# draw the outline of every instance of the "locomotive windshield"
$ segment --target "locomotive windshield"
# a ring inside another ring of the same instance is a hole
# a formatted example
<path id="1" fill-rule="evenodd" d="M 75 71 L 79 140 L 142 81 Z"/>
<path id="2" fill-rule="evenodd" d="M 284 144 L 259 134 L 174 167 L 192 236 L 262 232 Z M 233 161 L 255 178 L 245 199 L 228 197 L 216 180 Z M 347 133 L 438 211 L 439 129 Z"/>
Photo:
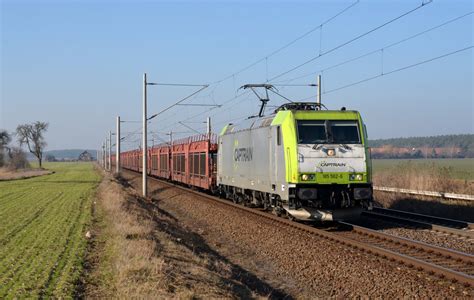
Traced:
<path id="1" fill-rule="evenodd" d="M 297 123 L 298 144 L 326 144 L 330 143 L 343 144 L 360 144 L 360 132 L 357 120 L 350 121 L 342 120 L 299 120 Z"/>

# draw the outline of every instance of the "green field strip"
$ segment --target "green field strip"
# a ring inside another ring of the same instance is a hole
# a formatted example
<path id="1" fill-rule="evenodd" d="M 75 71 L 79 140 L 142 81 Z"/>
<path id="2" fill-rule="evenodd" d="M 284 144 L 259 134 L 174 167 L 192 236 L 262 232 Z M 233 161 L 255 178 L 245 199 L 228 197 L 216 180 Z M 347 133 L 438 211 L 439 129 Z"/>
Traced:
<path id="1" fill-rule="evenodd" d="M 35 243 L 35 240 L 41 241 L 42 240 L 46 240 L 46 245 L 51 244 L 48 240 L 50 236 L 57 236 L 59 239 L 62 235 L 63 230 L 63 222 L 60 222 L 61 218 L 66 223 L 69 217 L 69 215 L 60 212 L 70 211 L 74 211 L 75 207 L 65 207 L 65 206 L 74 204 L 74 201 L 70 201 L 71 195 L 66 194 L 62 194 L 61 201 L 57 201 L 57 205 L 51 206 L 49 210 L 43 216 L 42 220 L 49 220 L 54 221 L 50 224 L 55 225 L 54 227 L 48 226 L 44 228 L 40 234 L 33 234 L 29 231 L 36 231 L 44 225 L 42 221 L 40 220 L 31 225 L 30 229 L 25 231 L 24 235 L 28 240 L 23 240 L 23 244 L 30 245 L 34 242 L 34 247 L 28 247 L 30 248 L 42 250 L 43 247 L 39 244 Z M 12 246 L 14 248 L 17 243 L 13 243 Z M 41 239 L 37 239 L 37 236 L 41 236 Z M 57 244 L 56 240 L 53 244 Z M 18 260 L 17 256 L 14 260 Z"/>
<path id="2" fill-rule="evenodd" d="M 21 193 L 17 191 L 13 191 L 13 190 L 5 186 L 2 186 L 0 182 L 0 207 L 2 207 L 5 205 L 11 204 L 12 197 L 17 198 L 26 195 L 26 191 L 23 191 L 22 195 Z"/>
<path id="3" fill-rule="evenodd" d="M 57 214 L 61 212 L 61 207 L 58 205 L 51 205 L 54 202 L 59 203 L 59 198 L 48 198 L 51 200 L 47 202 L 51 204 L 46 206 L 44 210 L 42 210 L 42 214 L 37 218 L 32 219 L 32 222 L 28 223 L 24 227 L 22 231 L 18 232 L 19 236 L 13 239 L 9 239 L 10 243 L 3 243 L 0 253 L 9 251 L 8 247 L 15 247 L 15 245 L 22 241 L 26 238 L 36 239 L 39 233 L 43 233 L 39 230 L 41 230 L 41 226 L 44 221 L 44 217 L 43 215 L 48 213 L 48 211 L 55 210 Z M 20 224 L 21 219 L 14 215 L 11 219 L 12 222 L 16 220 Z M 0 260 L 3 258 L 0 254 Z M 18 213 L 22 213 L 20 210 Z"/>
<path id="4" fill-rule="evenodd" d="M 24 193 L 20 193 L 13 195 L 9 195 L 7 201 L 9 202 L 5 202 L 1 204 L 0 205 L 1 208 L 0 213 L 0 233 L 4 228 L 1 227 L 6 226 L 5 222 L 6 224 L 10 223 L 10 218 L 9 216 L 17 212 L 17 210 L 21 209 L 25 209 L 24 204 L 22 200 L 27 196 L 27 192 L 22 192 Z M 31 209 L 28 207 L 26 207 L 26 209 Z"/>
<path id="5" fill-rule="evenodd" d="M 48 207 L 53 202 L 57 200 L 60 195 L 56 197 L 49 197 L 49 201 L 40 206 L 32 206 L 31 213 L 27 211 L 21 211 L 23 218 L 18 218 L 15 223 L 9 222 L 5 225 L 1 224 L 0 226 L 5 227 L 5 231 L 3 233 L 3 227 L 0 233 L 0 246 L 4 246 L 17 234 L 30 225 L 35 219 L 40 218 L 43 213 Z"/>
<path id="6" fill-rule="evenodd" d="M 47 297 L 54 296 L 52 293 L 57 285 L 57 283 L 62 277 L 63 271 L 67 264 L 73 257 L 76 250 L 74 246 L 82 239 L 83 235 L 81 230 L 78 230 L 79 227 L 82 227 L 79 221 L 80 221 L 82 214 L 77 214 L 74 221 L 69 228 L 66 242 L 69 247 L 64 247 L 62 252 L 59 254 L 58 258 L 57 263 L 53 269 L 49 272 L 48 279 L 42 287 L 42 290 L 46 292 L 40 296 Z M 89 199 L 85 198 L 81 201 L 81 212 Z M 64 272 L 64 274 L 69 274 L 69 272 Z"/>
<path id="7" fill-rule="evenodd" d="M 37 291 L 42 282 L 45 280 L 46 274 L 49 270 L 54 269 L 58 259 L 58 253 L 62 251 L 67 245 L 63 233 L 65 231 L 64 224 L 70 217 L 69 215 L 64 215 L 60 223 L 55 219 L 55 225 L 59 225 L 53 227 L 49 233 L 44 239 L 44 243 L 39 244 L 34 249 L 32 256 L 36 257 L 28 266 L 24 272 L 18 272 L 12 281 L 15 282 L 23 282 L 22 286 L 12 285 L 9 292 L 18 295 L 25 293 L 29 294 L 33 291 Z M 48 256 L 40 254 L 47 252 Z M 33 281 L 31 277 L 33 274 L 35 277 Z"/>
<path id="8" fill-rule="evenodd" d="M 6 247 L 0 247 L 0 297 L 54 297 L 58 298 L 71 297 L 74 289 L 74 283 L 80 274 L 81 264 L 86 245 L 84 234 L 85 227 L 90 221 L 90 208 L 93 193 L 99 182 L 100 177 L 92 170 L 92 165 L 78 164 L 58 164 L 57 173 L 41 179 L 37 178 L 28 179 L 28 189 L 34 199 L 18 199 L 12 202 L 21 202 L 25 206 L 36 206 L 36 211 L 42 206 L 41 215 L 33 219 L 29 226 L 18 225 L 19 220 L 29 220 L 31 216 L 31 211 L 19 211 L 18 215 L 10 214 L 4 214 L 13 222 L 17 221 L 16 226 L 24 226 L 14 237 L 10 237 Z M 13 213 L 12 207 L 18 206 L 2 200 L 0 210 L 6 207 Z M 57 199 L 53 200 L 49 197 L 43 198 L 43 193 L 51 195 L 52 190 L 55 194 L 64 193 Z M 15 183 L 14 192 L 24 191 L 24 186 Z M 26 218 L 22 213 L 30 216 Z"/>
<path id="9" fill-rule="evenodd" d="M 39 264 L 45 266 L 44 259 L 54 259 L 54 255 L 52 256 L 54 249 L 47 249 L 48 256 L 44 256 L 45 250 L 45 245 L 35 245 L 36 247 L 31 248 L 34 252 L 29 251 L 30 257 L 35 257 L 34 261 L 36 265 Z M 56 240 L 52 239 L 51 236 L 62 237 L 61 230 L 55 231 L 50 229 L 50 235 L 41 237 L 46 245 L 57 245 L 59 248 L 65 245 L 58 244 Z M 22 264 L 24 269 L 28 269 L 26 274 L 29 275 L 28 273 L 38 274 L 36 269 L 35 272 L 33 268 L 30 263 L 29 265 Z M 23 282 L 23 287 L 25 282 L 32 282 L 26 278 L 20 278 L 16 277 L 13 281 L 14 282 L 18 281 Z M 64 214 L 64 221 L 67 221 L 68 216 Z M 57 219 L 56 222 L 52 222 L 57 225 Z M 51 229 L 58 228 L 59 227 L 55 227 Z"/>
<path id="10" fill-rule="evenodd" d="M 7 293 L 11 286 L 16 283 L 19 275 L 29 271 L 30 267 L 33 263 L 41 263 L 45 257 L 50 256 L 52 252 L 44 252 L 46 247 L 51 244 L 50 240 L 50 236 L 57 224 L 56 220 L 52 217 L 47 219 L 43 219 L 42 222 L 37 225 L 34 223 L 24 235 L 24 239 L 18 241 L 18 243 L 11 243 L 9 248 L 4 252 L 12 255 L 1 260 L 6 263 L 6 268 L 0 268 L 0 274 L 4 274 L 1 278 L 9 280 L 10 284 L 4 283 L 0 289 L 0 296 L 1 298 L 3 293 Z M 62 206 L 57 205 L 55 210 L 52 212 L 57 213 L 62 211 Z M 40 232 L 35 232 L 36 226 L 43 226 L 43 230 Z M 66 200 L 63 204 L 67 204 Z M 12 268 L 8 268 L 9 265 Z"/>

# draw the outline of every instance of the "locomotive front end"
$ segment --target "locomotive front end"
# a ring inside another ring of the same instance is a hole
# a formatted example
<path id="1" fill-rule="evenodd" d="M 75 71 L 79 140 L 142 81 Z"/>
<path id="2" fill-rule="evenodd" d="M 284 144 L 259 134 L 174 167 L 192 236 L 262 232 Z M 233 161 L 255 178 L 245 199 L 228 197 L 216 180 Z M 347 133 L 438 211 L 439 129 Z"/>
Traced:
<path id="1" fill-rule="evenodd" d="M 362 211 L 371 208 L 373 199 L 372 195 L 371 164 L 369 149 L 367 145 L 367 135 L 365 126 L 359 113 L 355 111 L 340 110 L 342 111 L 294 111 L 282 125 L 284 129 L 284 140 L 288 146 L 286 156 L 287 177 L 289 192 L 288 205 L 283 205 L 288 214 L 298 219 L 341 220 L 359 216 Z"/>

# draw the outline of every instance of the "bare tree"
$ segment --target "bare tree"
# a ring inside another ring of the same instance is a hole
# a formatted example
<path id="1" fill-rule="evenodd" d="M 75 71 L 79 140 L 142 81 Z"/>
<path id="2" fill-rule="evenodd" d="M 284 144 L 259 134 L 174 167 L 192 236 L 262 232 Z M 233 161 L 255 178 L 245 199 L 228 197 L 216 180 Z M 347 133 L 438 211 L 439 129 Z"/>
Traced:
<path id="1" fill-rule="evenodd" d="M 46 145 L 43 134 L 47 131 L 49 124 L 44 122 L 37 121 L 31 124 L 23 124 L 17 126 L 16 134 L 21 147 L 26 144 L 30 153 L 37 157 L 39 163 L 39 167 L 42 168 L 43 151 Z"/>
<path id="2" fill-rule="evenodd" d="M 5 130 L 0 130 L 0 167 L 4 165 L 5 164 L 4 153 L 5 155 L 5 150 L 7 150 L 10 157 L 11 157 L 11 150 L 8 146 L 8 145 L 11 141 L 11 135 Z"/>
<path id="3" fill-rule="evenodd" d="M 25 169 L 30 167 L 26 154 L 21 148 L 17 147 L 12 147 L 10 150 L 9 155 L 10 159 L 8 163 L 8 167 L 12 170 Z"/>

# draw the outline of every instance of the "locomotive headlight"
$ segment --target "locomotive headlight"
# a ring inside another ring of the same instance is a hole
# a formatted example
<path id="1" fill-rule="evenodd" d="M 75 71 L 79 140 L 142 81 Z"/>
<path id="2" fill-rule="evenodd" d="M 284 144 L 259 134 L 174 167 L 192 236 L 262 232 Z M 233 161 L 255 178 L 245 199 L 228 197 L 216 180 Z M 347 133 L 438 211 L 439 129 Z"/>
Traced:
<path id="1" fill-rule="evenodd" d="M 327 151 L 327 155 L 330 156 L 334 156 L 335 154 L 335 150 L 333 149 L 328 149 Z"/>
<path id="2" fill-rule="evenodd" d="M 315 176 L 314 174 L 305 174 L 301 175 L 301 177 L 302 181 L 310 181 L 314 180 Z"/>
<path id="3" fill-rule="evenodd" d="M 363 174 L 350 174 L 349 179 L 351 181 L 362 181 L 363 179 Z"/>

